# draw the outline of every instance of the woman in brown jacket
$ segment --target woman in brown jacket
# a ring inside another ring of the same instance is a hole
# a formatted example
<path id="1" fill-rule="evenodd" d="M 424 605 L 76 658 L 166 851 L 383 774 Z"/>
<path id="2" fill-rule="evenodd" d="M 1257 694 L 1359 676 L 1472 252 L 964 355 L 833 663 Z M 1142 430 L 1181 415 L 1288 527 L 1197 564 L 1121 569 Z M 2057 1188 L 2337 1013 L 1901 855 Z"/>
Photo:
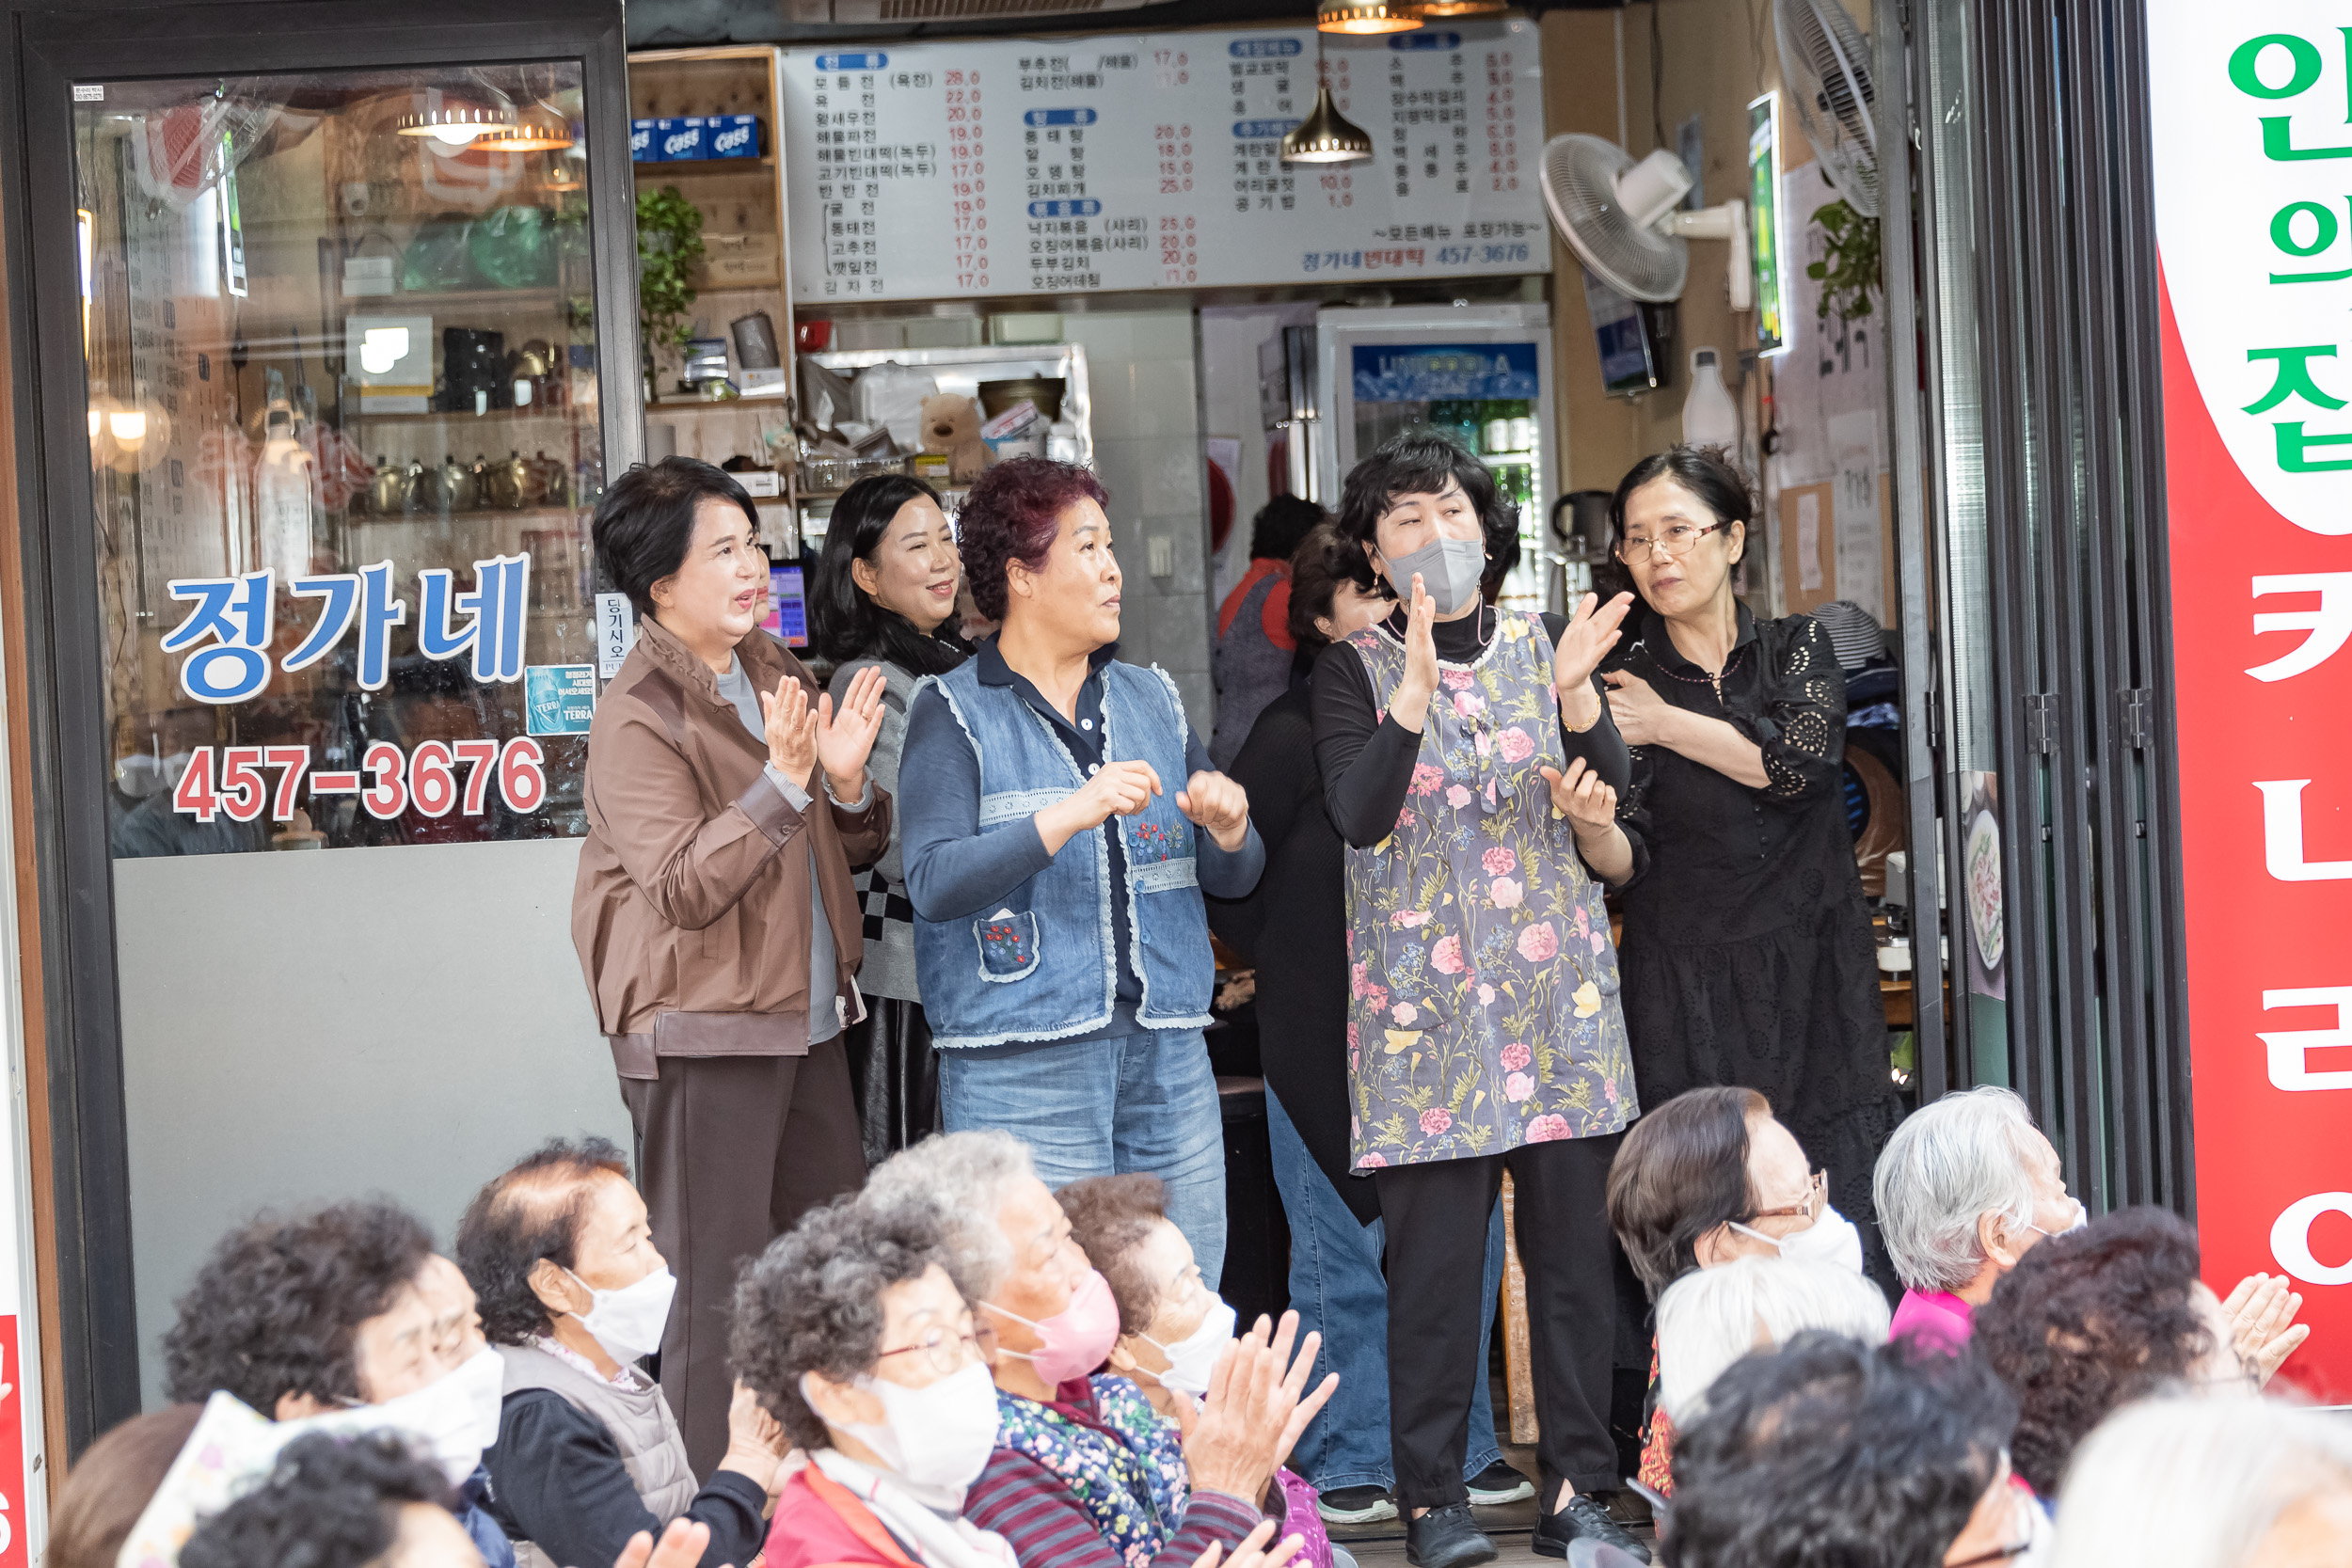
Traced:
<path id="1" fill-rule="evenodd" d="M 636 1132 L 638 1176 L 658 1249 L 675 1261 L 678 1287 L 661 1342 L 661 1379 L 698 1477 L 726 1449 L 728 1307 L 737 1267 L 816 1205 L 861 1184 L 865 1167 L 840 1035 L 865 1010 L 852 978 L 860 963 L 862 922 L 850 867 L 877 860 L 888 839 L 890 799 L 865 773 L 882 715 L 882 673 L 870 670 L 846 690 L 838 714 L 793 654 L 763 630 L 770 575 L 751 501 L 734 478 L 701 461 L 675 457 L 634 467 L 609 489 L 593 522 L 597 562 L 640 615 L 636 645 L 596 705 L 584 786 L 587 823 L 574 897 L 573 935 Z"/>

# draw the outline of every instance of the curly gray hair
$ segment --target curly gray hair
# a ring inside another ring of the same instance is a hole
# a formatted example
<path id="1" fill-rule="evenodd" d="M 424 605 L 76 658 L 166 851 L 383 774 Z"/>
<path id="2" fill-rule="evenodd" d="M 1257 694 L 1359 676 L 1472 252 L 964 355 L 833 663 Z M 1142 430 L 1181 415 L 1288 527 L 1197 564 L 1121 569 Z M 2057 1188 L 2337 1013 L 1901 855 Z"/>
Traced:
<path id="1" fill-rule="evenodd" d="M 1998 1214 L 2018 1227 L 2030 1222 L 2035 1196 L 2030 1173 L 2026 1166 L 2026 1135 L 2037 1131 L 2024 1101 L 2008 1088 L 1988 1085 L 1949 1094 L 1901 1121 L 1875 1166 L 1873 1188 L 1878 1221 L 1896 1271 L 1908 1288 L 1923 1291 L 1955 1291 L 1976 1277 L 1986 1261 L 1978 1223 L 1984 1214 Z"/>
<path id="2" fill-rule="evenodd" d="M 942 1236 L 947 1269 L 968 1302 L 977 1306 L 993 1293 L 1012 1264 L 1012 1252 L 997 1224 L 997 1212 L 1015 1183 L 1038 1178 L 1028 1148 L 1009 1132 L 987 1130 L 937 1134 L 925 1139 L 884 1162 L 870 1173 L 861 1201 L 877 1209 L 906 1212 Z"/>
<path id="3" fill-rule="evenodd" d="M 878 1210 L 850 1197 L 812 1211 L 742 1269 L 735 1290 L 730 1343 L 732 1368 L 798 1447 L 810 1449 L 829 1446 L 828 1428 L 801 1394 L 801 1375 L 813 1370 L 834 1382 L 848 1382 L 875 1365 L 885 1323 L 882 1292 L 946 1263 L 940 1234 L 921 1212 L 910 1209 Z"/>

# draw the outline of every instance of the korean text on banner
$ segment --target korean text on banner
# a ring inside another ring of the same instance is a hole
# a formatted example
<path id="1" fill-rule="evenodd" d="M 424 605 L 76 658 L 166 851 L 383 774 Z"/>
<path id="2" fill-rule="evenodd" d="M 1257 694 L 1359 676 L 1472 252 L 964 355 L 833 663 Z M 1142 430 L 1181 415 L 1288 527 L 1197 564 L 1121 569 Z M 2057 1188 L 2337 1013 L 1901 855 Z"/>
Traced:
<path id="1" fill-rule="evenodd" d="M 2168 516 L 2198 1210 L 2207 1277 L 2220 1291 L 2255 1269 L 2293 1275 L 2313 1335 L 2282 1374 L 2326 1398 L 2352 1397 L 2352 1170 L 2342 1155 L 2352 1090 L 2352 54 L 2341 0 L 2149 0 L 2153 169 L 2161 269 Z"/>

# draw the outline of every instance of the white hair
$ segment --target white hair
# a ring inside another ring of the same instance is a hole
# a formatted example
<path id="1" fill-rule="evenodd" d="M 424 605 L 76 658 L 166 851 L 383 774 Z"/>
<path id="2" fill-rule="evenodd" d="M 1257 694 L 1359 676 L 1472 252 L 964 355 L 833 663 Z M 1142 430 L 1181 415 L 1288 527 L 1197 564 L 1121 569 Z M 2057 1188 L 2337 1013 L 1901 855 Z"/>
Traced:
<path id="1" fill-rule="evenodd" d="M 1013 1185 L 1038 1177 L 1028 1147 L 1013 1134 L 996 1129 L 932 1134 L 885 1161 L 870 1173 L 859 1201 L 888 1212 L 911 1208 L 927 1212 L 945 1241 L 948 1271 L 967 1301 L 976 1305 L 993 1294 L 1012 1263 L 1012 1251 L 998 1225 L 997 1213 Z"/>
<path id="2" fill-rule="evenodd" d="M 1879 1288 L 1850 1269 L 1829 1261 L 1753 1256 L 1687 1274 L 1668 1287 L 1659 1299 L 1657 1338 L 1660 1366 L 1660 1402 L 1671 1421 L 1681 1428 L 1704 1411 L 1706 1391 L 1723 1371 L 1754 1350 L 1777 1345 L 1804 1329 L 1829 1330 L 1872 1345 L 1888 1338 L 1891 1312 Z"/>
<path id="3" fill-rule="evenodd" d="M 2008 1088 L 1990 1085 L 1948 1094 L 1900 1122 L 1875 1166 L 1873 1189 L 1878 1224 L 1896 1271 L 1905 1285 L 1919 1291 L 1957 1291 L 1977 1277 L 1987 1260 L 1978 1227 L 1981 1216 L 1994 1213 L 2019 1227 L 2030 1222 L 2036 1201 L 2031 1173 L 2026 1167 L 2027 1135 L 2037 1131 L 2023 1100 Z"/>
<path id="4" fill-rule="evenodd" d="M 2282 1513 L 2316 1492 L 2352 1486 L 2352 1431 L 2339 1416 L 2292 1407 L 2249 1394 L 2199 1397 L 2176 1394 L 2130 1404 L 2111 1415 L 2077 1449 L 2067 1470 L 2048 1568 L 2232 1568 L 2246 1561 Z"/>

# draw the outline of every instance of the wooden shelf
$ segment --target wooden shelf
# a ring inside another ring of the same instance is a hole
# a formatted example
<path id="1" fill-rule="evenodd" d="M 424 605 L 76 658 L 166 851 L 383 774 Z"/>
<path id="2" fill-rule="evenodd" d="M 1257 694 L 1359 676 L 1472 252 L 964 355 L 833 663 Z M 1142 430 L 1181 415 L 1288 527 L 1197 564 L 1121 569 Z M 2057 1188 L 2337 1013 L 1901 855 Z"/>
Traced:
<path id="1" fill-rule="evenodd" d="M 632 170 L 639 175 L 673 172 L 689 176 L 761 169 L 772 170 L 777 165 L 773 154 L 764 154 L 755 158 L 721 158 L 691 160 L 632 161 Z"/>
<path id="2" fill-rule="evenodd" d="M 430 424 L 462 420 L 481 422 L 485 428 L 492 420 L 512 423 L 545 421 L 570 423 L 576 414 L 585 416 L 581 422 L 594 425 L 596 416 L 593 410 L 552 406 L 543 409 L 493 409 L 479 414 L 468 411 L 387 412 L 369 413 L 359 406 L 358 398 L 353 398 L 342 417 L 342 424 Z"/>
<path id="3" fill-rule="evenodd" d="M 435 309 L 443 307 L 472 308 L 499 305 L 557 307 L 575 294 L 590 293 L 585 281 L 579 290 L 566 290 L 559 286 L 437 292 L 412 291 L 384 295 L 342 295 L 337 300 L 345 313 L 370 313 Z"/>

